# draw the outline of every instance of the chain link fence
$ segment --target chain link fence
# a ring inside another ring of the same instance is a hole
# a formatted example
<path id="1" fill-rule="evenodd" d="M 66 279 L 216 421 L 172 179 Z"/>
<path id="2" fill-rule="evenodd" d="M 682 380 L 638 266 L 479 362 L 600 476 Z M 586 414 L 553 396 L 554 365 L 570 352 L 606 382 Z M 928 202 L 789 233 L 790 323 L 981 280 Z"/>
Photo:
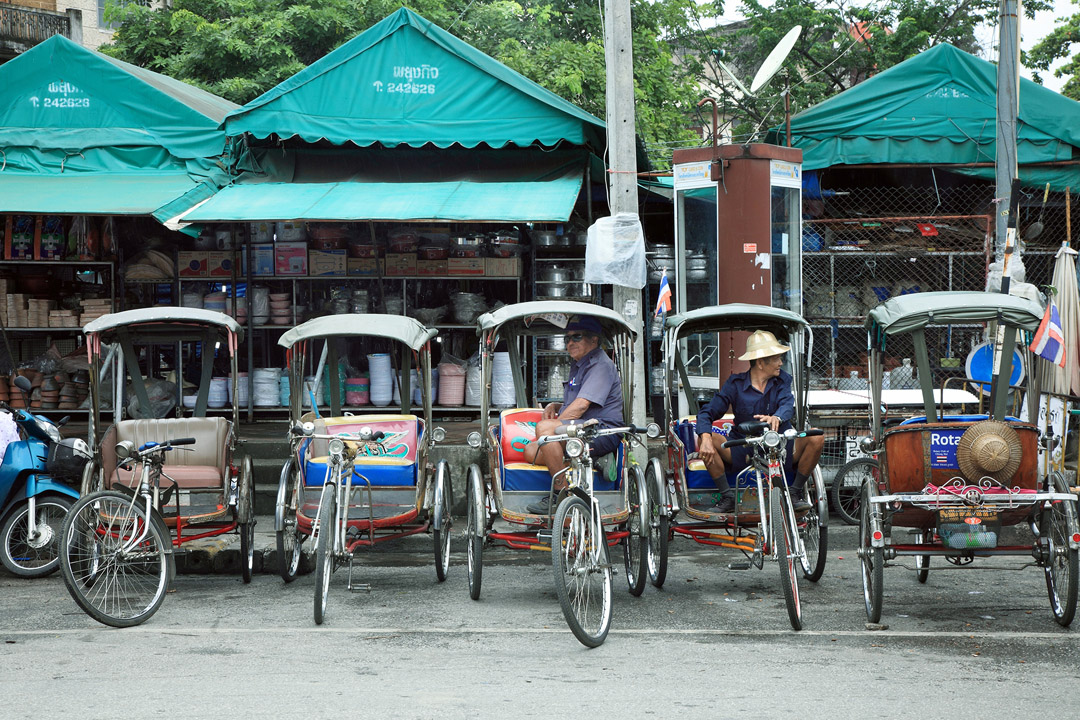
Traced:
<path id="1" fill-rule="evenodd" d="M 948 187 L 857 187 L 827 191 L 827 197 L 804 202 L 803 257 L 803 312 L 814 331 L 814 355 L 811 367 L 811 386 L 818 389 L 867 389 L 866 337 L 863 324 L 867 311 L 891 297 L 915 292 L 983 290 L 993 253 L 993 186 L 981 184 Z M 1043 231 L 1022 249 L 1027 281 L 1042 287 L 1050 282 L 1056 250 L 1066 235 L 1064 192 L 1051 195 L 1043 212 L 1041 191 L 1034 206 L 1032 189 L 1025 187 L 1019 223 L 1022 232 L 1042 217 Z M 927 337 L 937 387 L 948 377 L 963 375 L 965 357 L 982 339 L 982 326 L 954 326 L 932 330 Z M 902 368 L 904 358 L 914 358 L 909 338 L 898 338 L 885 358 L 886 371 Z M 913 385 L 907 370 L 900 370 L 899 377 L 904 386 Z"/>

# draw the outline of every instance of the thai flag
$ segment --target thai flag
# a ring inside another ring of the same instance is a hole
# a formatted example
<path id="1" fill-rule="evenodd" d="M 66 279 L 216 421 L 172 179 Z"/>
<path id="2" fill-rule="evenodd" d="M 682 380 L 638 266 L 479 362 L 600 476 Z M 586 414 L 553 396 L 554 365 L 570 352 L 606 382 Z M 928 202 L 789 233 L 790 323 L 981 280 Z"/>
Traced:
<path id="1" fill-rule="evenodd" d="M 1051 299 L 1041 322 L 1034 336 L 1030 349 L 1041 357 L 1061 367 L 1065 367 L 1065 346 L 1059 313 L 1055 303 Z"/>
<path id="2" fill-rule="evenodd" d="M 658 300 L 655 310 L 654 315 L 659 315 L 666 312 L 670 312 L 672 307 L 671 301 L 672 293 L 667 277 L 666 267 L 663 272 L 660 284 Z"/>

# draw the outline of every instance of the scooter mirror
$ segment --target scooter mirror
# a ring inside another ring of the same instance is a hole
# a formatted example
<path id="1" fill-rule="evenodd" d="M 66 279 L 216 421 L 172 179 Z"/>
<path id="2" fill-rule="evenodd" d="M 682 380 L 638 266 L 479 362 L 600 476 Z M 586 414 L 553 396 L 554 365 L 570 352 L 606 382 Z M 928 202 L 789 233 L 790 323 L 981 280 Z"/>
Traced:
<path id="1" fill-rule="evenodd" d="M 32 385 L 29 379 L 21 375 L 17 375 L 14 380 L 14 384 L 25 393 L 30 393 L 32 390 Z"/>

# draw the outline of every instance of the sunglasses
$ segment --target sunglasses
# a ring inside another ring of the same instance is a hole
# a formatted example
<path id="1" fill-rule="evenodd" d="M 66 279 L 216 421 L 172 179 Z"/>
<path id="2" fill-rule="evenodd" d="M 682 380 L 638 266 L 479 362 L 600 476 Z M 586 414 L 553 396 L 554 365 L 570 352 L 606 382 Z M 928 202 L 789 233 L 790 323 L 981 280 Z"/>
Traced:
<path id="1" fill-rule="evenodd" d="M 564 336 L 564 340 L 566 343 L 575 342 L 582 342 L 586 335 L 579 333 L 575 333 L 573 334 L 568 334 Z"/>

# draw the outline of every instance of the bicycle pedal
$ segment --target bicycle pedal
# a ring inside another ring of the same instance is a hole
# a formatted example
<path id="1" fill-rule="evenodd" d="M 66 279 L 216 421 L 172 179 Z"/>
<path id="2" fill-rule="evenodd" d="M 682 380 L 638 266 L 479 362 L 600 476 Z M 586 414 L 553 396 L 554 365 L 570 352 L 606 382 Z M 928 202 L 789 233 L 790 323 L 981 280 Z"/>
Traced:
<path id="1" fill-rule="evenodd" d="M 749 570 L 751 567 L 751 562 L 747 561 L 737 561 L 731 562 L 727 566 L 729 570 Z"/>
<path id="2" fill-rule="evenodd" d="M 537 533 L 537 537 L 538 543 L 542 544 L 551 545 L 552 541 L 553 533 L 551 529 L 547 529 L 543 530 L 539 530 Z"/>
<path id="3" fill-rule="evenodd" d="M 351 592 L 361 592 L 370 593 L 372 589 L 370 583 L 354 583 L 350 582 L 346 588 Z"/>

